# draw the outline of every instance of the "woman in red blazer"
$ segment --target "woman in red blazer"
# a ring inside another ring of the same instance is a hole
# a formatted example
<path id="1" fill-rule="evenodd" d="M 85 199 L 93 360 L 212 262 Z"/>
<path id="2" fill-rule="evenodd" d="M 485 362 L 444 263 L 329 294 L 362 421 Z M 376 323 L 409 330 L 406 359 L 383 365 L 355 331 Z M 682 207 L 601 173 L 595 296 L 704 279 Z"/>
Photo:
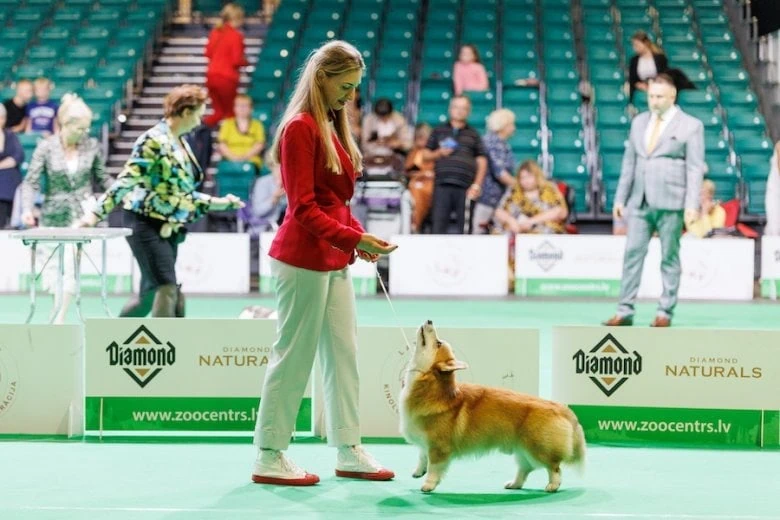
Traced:
<path id="1" fill-rule="evenodd" d="M 226 5 L 221 12 L 221 24 L 210 33 L 205 50 L 205 54 L 209 61 L 206 74 L 206 86 L 210 96 L 213 113 L 203 120 L 208 127 L 215 127 L 222 120 L 233 116 L 234 101 L 238 91 L 240 76 L 240 67 L 248 65 L 244 52 L 244 37 L 238 30 L 244 23 L 244 11 L 240 6 L 231 3 Z"/>
<path id="2" fill-rule="evenodd" d="M 320 479 L 297 466 L 282 453 L 288 447 L 299 408 L 317 351 L 322 365 L 325 399 L 328 444 L 338 448 L 336 476 L 372 480 L 391 480 L 395 475 L 378 463 L 360 446 L 355 298 L 348 265 L 358 256 L 372 262 L 397 248 L 364 231 L 351 212 L 350 205 L 356 178 L 360 173 L 362 157 L 349 128 L 347 103 L 354 97 L 365 68 L 361 55 L 353 46 L 341 41 L 331 41 L 310 54 L 276 134 L 272 154 L 280 164 L 283 183 L 288 199 L 288 210 L 269 251 L 276 286 L 278 317 L 278 336 L 266 374 L 255 433 L 255 443 L 259 449 L 252 476 L 253 482 L 286 485 L 314 485 Z"/>

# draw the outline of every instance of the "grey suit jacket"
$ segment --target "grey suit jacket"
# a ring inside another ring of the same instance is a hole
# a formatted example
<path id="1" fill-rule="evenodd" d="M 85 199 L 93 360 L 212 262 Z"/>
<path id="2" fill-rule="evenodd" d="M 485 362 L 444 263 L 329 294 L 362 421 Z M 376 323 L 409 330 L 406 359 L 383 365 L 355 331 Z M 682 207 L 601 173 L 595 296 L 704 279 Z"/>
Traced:
<path id="1" fill-rule="evenodd" d="M 703 125 L 701 121 L 683 112 L 679 109 L 661 135 L 652 153 L 647 155 L 644 139 L 646 129 L 651 119 L 651 112 L 644 112 L 636 116 L 633 120 L 623 159 L 621 173 L 615 197 L 615 204 L 622 204 L 628 208 L 639 208 L 644 198 L 650 208 L 668 210 L 698 209 L 702 179 L 705 172 Z"/>

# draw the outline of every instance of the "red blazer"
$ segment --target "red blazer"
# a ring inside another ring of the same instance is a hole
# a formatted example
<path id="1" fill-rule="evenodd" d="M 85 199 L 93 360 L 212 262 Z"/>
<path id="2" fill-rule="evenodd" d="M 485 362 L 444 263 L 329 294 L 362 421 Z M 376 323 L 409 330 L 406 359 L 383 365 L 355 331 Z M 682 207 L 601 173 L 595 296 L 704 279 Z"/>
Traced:
<path id="1" fill-rule="evenodd" d="M 313 117 L 306 112 L 294 117 L 286 126 L 282 136 L 280 151 L 282 181 L 288 198 L 288 205 L 283 222 L 276 235 L 269 252 L 270 256 L 280 261 L 297 267 L 319 271 L 339 270 L 354 262 L 356 247 L 365 230 L 352 215 L 349 204 L 354 192 L 355 181 L 359 173 L 354 170 L 349 156 L 334 134 L 333 139 L 342 165 L 342 174 L 335 174 L 326 168 L 326 155 L 320 132 Z"/>
<path id="2" fill-rule="evenodd" d="M 224 25 L 211 31 L 205 50 L 205 54 L 209 61 L 206 75 L 223 77 L 238 81 L 240 77 L 239 72 L 239 67 L 248 65 L 244 52 L 244 36 L 229 24 Z"/>

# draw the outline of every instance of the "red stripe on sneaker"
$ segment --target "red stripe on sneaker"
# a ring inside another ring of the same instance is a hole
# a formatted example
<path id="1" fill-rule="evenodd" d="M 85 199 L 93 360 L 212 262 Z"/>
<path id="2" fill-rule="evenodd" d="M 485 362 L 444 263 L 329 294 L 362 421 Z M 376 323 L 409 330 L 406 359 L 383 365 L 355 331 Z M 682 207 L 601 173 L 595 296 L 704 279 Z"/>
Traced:
<path id="1" fill-rule="evenodd" d="M 377 481 L 387 481 L 393 479 L 395 475 L 392 471 L 385 469 L 381 469 L 376 472 L 349 472 L 336 469 L 335 472 L 338 477 L 358 479 Z"/>
<path id="2" fill-rule="evenodd" d="M 305 477 L 297 479 L 291 479 L 263 476 L 252 474 L 252 481 L 255 483 L 275 485 L 298 486 L 309 486 L 317 484 L 320 480 L 317 475 L 306 473 Z"/>

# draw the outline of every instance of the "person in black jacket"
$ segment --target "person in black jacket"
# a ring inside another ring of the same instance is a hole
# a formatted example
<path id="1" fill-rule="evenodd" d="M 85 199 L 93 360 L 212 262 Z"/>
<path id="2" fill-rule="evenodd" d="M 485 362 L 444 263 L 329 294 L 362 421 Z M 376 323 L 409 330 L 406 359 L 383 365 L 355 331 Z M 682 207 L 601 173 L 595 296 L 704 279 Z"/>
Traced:
<path id="1" fill-rule="evenodd" d="M 633 98 L 636 90 L 647 91 L 649 80 L 655 78 L 657 75 L 667 71 L 668 67 L 668 60 L 663 50 L 651 40 L 647 33 L 643 31 L 637 31 L 632 36 L 631 42 L 635 55 L 631 58 L 629 67 L 630 101 L 633 102 Z"/>
<path id="2" fill-rule="evenodd" d="M 641 30 L 632 34 L 632 48 L 636 54 L 630 60 L 629 68 L 630 102 L 632 103 L 636 90 L 647 91 L 649 81 L 661 74 L 665 73 L 670 76 L 678 92 L 687 89 L 696 89 L 696 85 L 689 79 L 683 71 L 677 68 L 670 68 L 667 58 L 662 48 L 652 41 L 647 33 Z"/>

